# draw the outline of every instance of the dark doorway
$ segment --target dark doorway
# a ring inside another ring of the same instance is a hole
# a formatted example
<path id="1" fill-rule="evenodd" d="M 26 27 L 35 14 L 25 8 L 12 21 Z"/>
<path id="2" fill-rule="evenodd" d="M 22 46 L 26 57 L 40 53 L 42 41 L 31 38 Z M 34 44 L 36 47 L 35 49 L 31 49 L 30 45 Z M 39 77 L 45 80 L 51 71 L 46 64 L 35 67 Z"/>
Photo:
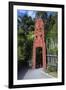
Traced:
<path id="1" fill-rule="evenodd" d="M 43 48 L 39 47 L 37 48 L 36 49 L 36 68 L 38 68 L 42 67 L 42 49 Z"/>

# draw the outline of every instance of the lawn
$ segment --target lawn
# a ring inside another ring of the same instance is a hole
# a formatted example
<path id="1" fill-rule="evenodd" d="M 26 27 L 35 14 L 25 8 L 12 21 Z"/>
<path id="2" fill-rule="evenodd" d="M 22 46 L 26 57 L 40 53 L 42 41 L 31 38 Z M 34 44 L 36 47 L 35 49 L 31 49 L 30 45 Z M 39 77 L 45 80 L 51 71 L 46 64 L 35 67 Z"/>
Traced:
<path id="1" fill-rule="evenodd" d="M 46 72 L 47 73 L 52 76 L 57 78 L 58 74 L 57 69 L 57 67 L 52 66 L 48 66 Z"/>

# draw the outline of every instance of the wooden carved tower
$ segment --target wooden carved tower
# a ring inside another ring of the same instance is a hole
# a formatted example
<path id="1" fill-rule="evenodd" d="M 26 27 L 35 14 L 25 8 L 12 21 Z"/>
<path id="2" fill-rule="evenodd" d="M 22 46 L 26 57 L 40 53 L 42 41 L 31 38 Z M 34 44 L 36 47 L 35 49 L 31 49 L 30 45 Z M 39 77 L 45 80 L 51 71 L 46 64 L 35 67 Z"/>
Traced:
<path id="1" fill-rule="evenodd" d="M 41 49 L 42 47 L 42 62 L 43 66 L 42 66 L 45 70 L 46 68 L 46 45 L 45 40 L 44 36 L 45 38 L 44 27 L 44 23 L 42 19 L 40 18 L 39 18 L 35 20 L 35 26 L 34 35 L 33 48 L 33 53 L 32 64 L 32 68 L 35 69 L 36 67 L 36 48 L 40 47 Z"/>

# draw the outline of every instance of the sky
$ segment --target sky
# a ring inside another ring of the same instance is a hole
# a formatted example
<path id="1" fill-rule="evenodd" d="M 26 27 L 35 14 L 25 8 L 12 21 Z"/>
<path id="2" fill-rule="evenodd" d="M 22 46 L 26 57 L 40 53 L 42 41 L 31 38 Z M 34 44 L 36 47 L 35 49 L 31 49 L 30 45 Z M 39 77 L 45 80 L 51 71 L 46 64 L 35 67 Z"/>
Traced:
<path id="1" fill-rule="evenodd" d="M 30 17 L 35 18 L 36 12 L 37 11 L 27 10 L 18 9 L 17 11 L 17 15 L 20 16 L 24 16 L 26 13 L 28 16 L 32 16 Z M 47 10 L 48 14 L 47 12 L 48 16 L 51 14 L 56 14 L 53 12 L 48 11 L 50 12 L 48 12 Z"/>
<path id="2" fill-rule="evenodd" d="M 18 16 L 24 16 L 26 13 L 29 17 L 30 16 L 33 18 L 35 18 L 36 11 L 33 11 L 29 10 L 31 11 L 27 10 L 18 10 L 17 12 Z"/>

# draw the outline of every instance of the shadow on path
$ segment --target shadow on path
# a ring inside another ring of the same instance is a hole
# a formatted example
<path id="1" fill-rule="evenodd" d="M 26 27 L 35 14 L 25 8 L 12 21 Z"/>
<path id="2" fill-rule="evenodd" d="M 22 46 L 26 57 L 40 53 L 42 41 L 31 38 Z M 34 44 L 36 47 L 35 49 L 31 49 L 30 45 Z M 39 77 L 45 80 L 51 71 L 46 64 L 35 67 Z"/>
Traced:
<path id="1" fill-rule="evenodd" d="M 19 80 L 23 79 L 29 68 L 28 64 L 25 62 L 24 63 L 22 62 L 23 63 L 19 62 L 18 65 L 18 70 L 17 79 Z"/>
<path id="2" fill-rule="evenodd" d="M 18 72 L 17 76 L 18 74 L 17 79 L 20 80 L 24 79 L 22 80 L 27 79 L 41 79 L 46 78 L 44 79 L 49 78 L 53 78 L 50 76 L 45 72 L 44 72 L 43 68 L 39 68 L 33 69 L 29 68 L 28 63 L 25 62 L 23 63 L 24 62 L 20 63 L 22 62 L 18 63 Z"/>

